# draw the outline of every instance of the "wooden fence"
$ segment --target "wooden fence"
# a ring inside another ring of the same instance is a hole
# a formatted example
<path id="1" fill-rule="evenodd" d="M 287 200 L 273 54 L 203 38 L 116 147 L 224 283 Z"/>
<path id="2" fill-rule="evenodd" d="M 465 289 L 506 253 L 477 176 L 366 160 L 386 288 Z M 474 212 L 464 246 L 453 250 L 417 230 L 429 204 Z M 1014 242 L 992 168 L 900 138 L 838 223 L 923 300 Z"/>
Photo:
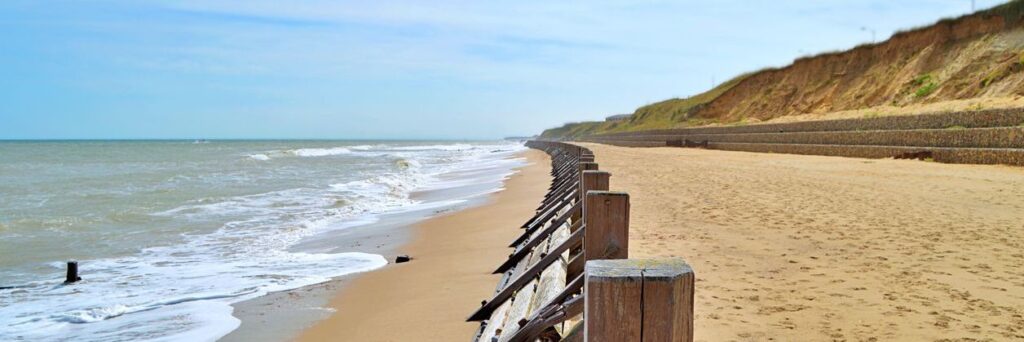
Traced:
<path id="1" fill-rule="evenodd" d="M 494 295 L 469 316 L 468 320 L 482 322 L 472 340 L 485 342 L 498 341 L 693 341 L 693 321 L 694 276 L 691 268 L 681 259 L 653 260 L 628 260 L 629 240 L 629 197 L 627 193 L 609 191 L 610 174 L 600 170 L 590 149 L 560 142 L 530 141 L 527 146 L 544 151 L 551 156 L 553 181 L 535 215 L 522 225 L 523 234 L 509 245 L 515 250 L 494 271 L 503 274 Z"/>

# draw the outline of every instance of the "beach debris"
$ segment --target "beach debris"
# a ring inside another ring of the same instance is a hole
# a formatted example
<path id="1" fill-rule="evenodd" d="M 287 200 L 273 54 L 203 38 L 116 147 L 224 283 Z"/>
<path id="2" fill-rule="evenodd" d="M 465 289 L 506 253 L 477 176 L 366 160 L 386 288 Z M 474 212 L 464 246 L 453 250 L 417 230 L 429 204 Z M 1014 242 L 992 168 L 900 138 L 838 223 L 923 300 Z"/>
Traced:
<path id="1" fill-rule="evenodd" d="M 411 261 L 412 259 L 413 258 L 408 255 L 400 255 L 396 257 L 395 262 L 396 263 L 403 263 Z"/>
<path id="2" fill-rule="evenodd" d="M 65 284 L 70 284 L 82 280 L 82 279 L 78 274 L 78 261 L 67 261 L 67 268 L 66 279 Z"/>

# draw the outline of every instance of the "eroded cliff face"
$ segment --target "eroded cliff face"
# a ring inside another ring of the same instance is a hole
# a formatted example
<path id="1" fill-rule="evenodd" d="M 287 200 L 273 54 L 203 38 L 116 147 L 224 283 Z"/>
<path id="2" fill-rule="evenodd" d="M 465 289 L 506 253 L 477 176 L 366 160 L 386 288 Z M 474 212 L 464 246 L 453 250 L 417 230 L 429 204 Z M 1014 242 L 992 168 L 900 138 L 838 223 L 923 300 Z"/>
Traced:
<path id="1" fill-rule="evenodd" d="M 898 106 L 982 97 L 1004 97 L 1024 94 L 1024 28 L 1019 23 L 1018 6 L 1016 2 L 994 10 L 950 20 L 945 20 L 930 26 L 897 34 L 887 41 L 877 44 L 860 46 L 844 52 L 825 54 L 798 60 L 784 68 L 766 70 L 751 74 L 727 91 L 690 113 L 691 118 L 711 119 L 723 123 L 754 119 L 762 121 L 783 116 L 859 109 L 887 105 Z"/>
<path id="2" fill-rule="evenodd" d="M 592 122 L 572 123 L 545 131 L 543 137 L 567 139 L 590 135 L 629 131 L 676 128 L 706 125 L 728 125 L 770 120 L 778 122 L 848 118 L 883 115 L 902 115 L 1024 106 L 1024 0 L 1016 0 L 997 7 L 958 18 L 942 20 L 932 25 L 896 34 L 886 42 L 859 46 L 849 50 L 799 59 L 789 66 L 741 75 L 709 91 L 686 98 L 666 100 L 639 108 L 628 122 Z"/>

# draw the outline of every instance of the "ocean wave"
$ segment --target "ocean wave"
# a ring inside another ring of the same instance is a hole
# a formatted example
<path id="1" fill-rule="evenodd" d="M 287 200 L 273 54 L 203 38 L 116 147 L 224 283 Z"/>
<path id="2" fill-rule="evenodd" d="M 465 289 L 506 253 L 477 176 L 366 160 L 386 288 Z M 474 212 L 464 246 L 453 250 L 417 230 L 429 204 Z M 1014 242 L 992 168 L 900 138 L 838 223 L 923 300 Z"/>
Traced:
<path id="1" fill-rule="evenodd" d="M 400 167 L 401 169 L 420 168 L 422 167 L 422 165 L 419 161 L 412 159 L 399 158 L 396 162 L 396 165 Z"/>
<path id="2" fill-rule="evenodd" d="M 83 310 L 79 310 L 64 314 L 55 315 L 53 319 L 59 322 L 78 323 L 89 323 L 96 322 L 111 318 L 117 317 L 129 312 L 129 308 L 127 306 L 118 304 L 119 305 L 95 308 L 91 308 Z"/>
<path id="3" fill-rule="evenodd" d="M 355 149 L 363 151 L 371 147 L 368 145 L 360 145 L 358 146 L 333 147 L 325 148 L 303 148 L 284 150 L 275 150 L 249 154 L 245 156 L 251 160 L 266 161 L 274 158 L 285 157 L 324 157 L 346 155 L 352 155 Z"/>
<path id="4" fill-rule="evenodd" d="M 343 147 L 334 147 L 332 148 L 306 148 L 290 150 L 286 152 L 301 157 L 318 157 L 340 155 L 353 153 L 350 149 Z"/>
<path id="5" fill-rule="evenodd" d="M 476 146 L 468 144 L 447 144 L 443 145 L 418 145 L 400 146 L 396 146 L 386 147 L 385 149 L 389 150 L 398 151 L 425 151 L 429 150 L 446 151 L 456 151 L 471 150 L 477 148 Z"/>
<path id="6" fill-rule="evenodd" d="M 240 322 L 232 316 L 229 304 L 268 293 L 319 283 L 340 275 L 371 270 L 388 264 L 382 255 L 359 253 L 315 253 L 291 250 L 317 235 L 375 221 L 383 214 L 413 210 L 431 211 L 458 205 L 471 197 L 500 187 L 500 179 L 521 162 L 503 154 L 522 147 L 456 144 L 440 148 L 422 144 L 417 151 L 394 145 L 365 145 L 340 148 L 276 150 L 255 154 L 268 158 L 349 154 L 353 157 L 339 157 L 339 166 L 354 161 L 371 161 L 365 156 L 377 150 L 396 148 L 373 160 L 373 168 L 333 179 L 334 167 L 316 182 L 286 183 L 290 188 L 243 195 L 222 195 L 212 192 L 151 215 L 187 227 L 178 240 L 139 249 L 134 255 L 80 261 L 83 283 L 62 287 L 51 282 L 32 283 L 15 296 L 0 296 L 0 336 L 20 336 L 27 340 L 51 340 L 56 336 L 72 336 L 81 341 L 129 340 L 213 340 L 235 329 Z M 428 200 L 411 198 L 415 191 L 467 185 L 466 195 Z M 49 266 L 62 269 L 65 263 L 54 261 Z M 445 176 L 461 170 L 484 170 Z"/>

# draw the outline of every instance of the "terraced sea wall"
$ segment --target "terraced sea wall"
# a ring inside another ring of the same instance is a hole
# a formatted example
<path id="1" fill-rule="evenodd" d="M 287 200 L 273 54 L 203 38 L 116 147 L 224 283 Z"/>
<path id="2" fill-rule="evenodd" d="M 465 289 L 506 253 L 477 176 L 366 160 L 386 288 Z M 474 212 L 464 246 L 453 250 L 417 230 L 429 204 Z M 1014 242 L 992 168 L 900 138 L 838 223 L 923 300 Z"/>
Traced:
<path id="1" fill-rule="evenodd" d="M 703 146 L 713 149 L 755 152 L 800 154 L 868 158 L 886 158 L 924 152 L 930 153 L 932 161 L 950 163 L 1024 165 L 1024 108 L 849 119 L 749 125 L 745 126 L 724 126 L 672 129 L 598 135 L 586 137 L 580 140 L 630 147 Z"/>

